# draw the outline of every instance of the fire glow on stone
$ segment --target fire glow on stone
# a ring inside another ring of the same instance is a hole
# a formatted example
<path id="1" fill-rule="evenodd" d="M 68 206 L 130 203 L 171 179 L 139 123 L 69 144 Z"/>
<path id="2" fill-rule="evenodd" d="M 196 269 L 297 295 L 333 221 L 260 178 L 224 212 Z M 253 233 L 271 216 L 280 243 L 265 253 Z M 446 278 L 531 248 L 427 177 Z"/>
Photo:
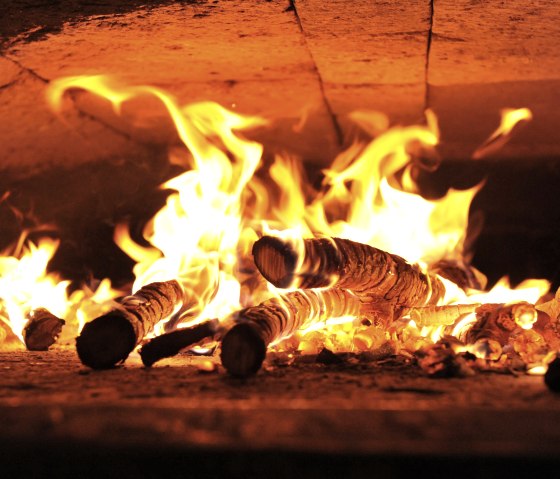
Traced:
<path id="1" fill-rule="evenodd" d="M 145 226 L 144 237 L 152 247 L 147 248 L 133 242 L 124 223 L 115 229 L 115 243 L 136 262 L 134 291 L 154 281 L 178 280 L 190 298 L 178 328 L 213 318 L 225 319 L 238 310 L 280 295 L 280 291 L 260 277 L 252 264 L 251 247 L 263 235 L 274 235 L 299 247 L 302 238 L 337 237 L 367 244 L 400 256 L 425 271 L 440 260 L 465 264 L 464 249 L 470 205 L 481 185 L 465 190 L 451 190 L 442 198 L 429 201 L 420 195 L 413 178 L 414 160 L 421 153 L 432 152 L 440 137 L 434 113 L 427 111 L 427 125 L 388 128 L 385 115 L 357 113 L 351 116 L 366 132 L 376 132 L 369 144 L 356 143 L 339 155 L 325 171 L 320 191 L 310 192 L 297 158 L 277 156 L 266 172 L 261 162 L 263 146 L 242 137 L 242 131 L 267 124 L 262 118 L 238 115 L 212 102 L 181 105 L 167 92 L 151 86 L 124 87 L 105 75 L 62 78 L 49 84 L 47 95 L 51 107 L 63 117 L 67 90 L 80 90 L 108 101 L 118 116 L 128 101 L 143 97 L 156 97 L 172 120 L 184 150 L 172 149 L 170 161 L 184 166 L 185 171 L 161 186 L 172 191 L 164 207 Z M 75 336 L 84 324 L 110 309 L 114 298 L 129 293 L 113 289 L 106 278 L 93 290 L 84 287 L 67 294 L 68 282 L 45 270 L 58 245 L 45 239 L 34 245 L 23 237 L 19 245 L 0 258 L 0 317 L 20 339 L 29 312 L 40 306 L 67 320 L 67 336 Z M 334 351 L 371 351 L 392 340 L 398 350 L 413 351 L 446 335 L 446 322 L 421 325 L 407 316 L 388 331 L 361 322 L 360 318 L 345 316 L 341 318 L 325 318 L 275 345 L 313 353 L 325 345 Z M 464 290 L 449 280 L 442 279 L 447 291 L 440 305 L 535 302 L 548 291 L 549 283 L 543 280 L 528 280 L 512 290 L 505 278 L 489 291 Z M 473 155 L 477 159 L 505 143 L 516 122 L 532 118 L 528 109 L 503 111 L 502 124 Z M 453 334 L 458 335 L 473 322 L 468 315 L 454 325 Z M 165 319 L 156 327 L 156 335 L 165 330 Z M 530 330 L 533 322 L 527 321 L 522 328 Z"/>

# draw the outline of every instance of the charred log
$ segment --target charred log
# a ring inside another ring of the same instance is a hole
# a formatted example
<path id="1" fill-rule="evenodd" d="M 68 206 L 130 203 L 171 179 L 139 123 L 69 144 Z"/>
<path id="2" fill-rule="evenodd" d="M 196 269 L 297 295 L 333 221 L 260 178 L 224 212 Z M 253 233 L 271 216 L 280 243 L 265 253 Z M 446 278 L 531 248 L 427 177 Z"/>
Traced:
<path id="1" fill-rule="evenodd" d="M 204 341 L 212 341 L 217 333 L 219 324 L 217 320 L 211 320 L 193 326 L 164 334 L 153 339 L 143 345 L 140 351 L 140 355 L 143 363 L 146 367 L 150 367 L 159 360 L 177 355 L 183 349 L 197 345 Z"/>
<path id="2" fill-rule="evenodd" d="M 158 322 L 172 314 L 174 310 L 183 300 L 183 289 L 177 281 L 173 280 L 165 282 L 157 282 L 146 285 L 133 295 L 125 298 L 121 301 L 119 307 L 85 325 L 80 335 L 76 341 L 78 355 L 83 364 L 94 369 L 104 369 L 111 368 L 125 360 L 135 347 L 154 327 Z"/>
<path id="3" fill-rule="evenodd" d="M 361 298 L 364 302 L 373 305 L 382 303 L 393 305 L 398 316 L 405 308 L 428 305 L 435 305 L 443 297 L 445 290 L 444 285 L 437 276 L 426 274 L 400 257 L 367 245 L 340 238 L 304 239 L 300 255 L 291 244 L 275 237 L 265 236 L 257 241 L 253 247 L 253 256 L 258 269 L 268 281 L 278 287 L 296 286 L 302 288 L 336 287 L 350 290 Z"/>
<path id="4" fill-rule="evenodd" d="M 27 323 L 23 330 L 23 335 L 26 348 L 31 351 L 46 351 L 49 347 L 55 343 L 59 336 L 65 323 L 63 319 L 59 318 L 46 309 L 42 308 L 38 308 L 29 314 Z"/>
<path id="5" fill-rule="evenodd" d="M 347 315 L 356 316 L 360 314 L 362 306 L 360 299 L 349 291 L 338 289 L 330 289 L 322 291 L 299 291 L 288 293 L 279 298 L 275 298 L 265 301 L 259 305 L 241 310 L 238 314 L 238 323 L 227 332 L 222 341 L 221 356 L 222 364 L 231 375 L 239 377 L 245 377 L 255 374 L 260 368 L 265 357 L 268 345 L 273 342 L 289 336 L 299 329 L 324 321 L 329 318 Z"/>
<path id="6" fill-rule="evenodd" d="M 458 319 L 467 314 L 475 312 L 477 308 L 481 306 L 480 304 L 460 304 L 456 305 L 428 306 L 425 307 L 411 308 L 407 313 L 412 321 L 413 319 L 418 327 L 447 325 L 446 326 L 454 325 Z"/>

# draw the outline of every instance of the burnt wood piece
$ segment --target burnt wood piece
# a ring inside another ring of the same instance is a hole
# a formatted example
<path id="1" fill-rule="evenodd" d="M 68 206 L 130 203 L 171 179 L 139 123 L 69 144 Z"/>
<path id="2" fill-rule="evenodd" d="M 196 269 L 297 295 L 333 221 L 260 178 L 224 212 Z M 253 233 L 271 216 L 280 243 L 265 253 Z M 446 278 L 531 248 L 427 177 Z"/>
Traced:
<path id="1" fill-rule="evenodd" d="M 238 377 L 245 377 L 255 374 L 260 368 L 265 357 L 268 345 L 273 342 L 289 336 L 298 330 L 326 320 L 332 317 L 338 317 L 346 315 L 357 316 L 361 313 L 362 304 L 359 298 L 351 292 L 340 289 L 329 289 L 320 291 L 314 290 L 297 291 L 288 293 L 278 298 L 272 298 L 256 306 L 244 309 L 237 314 L 239 322 L 226 333 L 222 341 L 221 350 L 221 361 L 226 370 L 232 375 Z"/>
<path id="2" fill-rule="evenodd" d="M 274 285 L 281 288 L 295 286 L 303 289 L 308 288 L 336 287 L 350 290 L 361 298 L 364 304 L 369 303 L 374 310 L 381 305 L 392 305 L 397 316 L 406 308 L 436 304 L 444 296 L 445 288 L 438 276 L 421 272 L 417 266 L 410 264 L 402 258 L 365 244 L 338 238 L 319 238 L 303 240 L 300 258 L 295 246 L 276 237 L 264 236 L 253 245 L 253 253 L 255 264 L 263 276 Z M 392 315 L 385 319 L 390 322 Z M 386 310 L 379 315 L 386 314 Z"/>
<path id="3" fill-rule="evenodd" d="M 86 324 L 76 340 L 76 344 L 78 355 L 83 364 L 94 369 L 108 369 L 124 361 L 137 344 L 150 332 L 159 321 L 171 315 L 176 307 L 182 303 L 184 294 L 181 285 L 175 280 L 151 283 L 138 290 L 134 295 L 126 297 L 121 301 L 119 307 L 101 316 Z"/>
<path id="4" fill-rule="evenodd" d="M 28 321 L 23 330 L 23 336 L 26 348 L 31 351 L 46 351 L 49 347 L 55 343 L 59 336 L 65 323 L 63 319 L 59 318 L 44 308 L 39 308 L 32 311 L 28 316 Z"/>
<path id="5" fill-rule="evenodd" d="M 146 367 L 150 367 L 159 360 L 177 355 L 181 350 L 195 345 L 205 340 L 213 340 L 218 331 L 219 321 L 214 319 L 193 326 L 188 328 L 180 329 L 156 337 L 144 344 L 140 350 L 140 355 L 143 363 Z"/>
<path id="6" fill-rule="evenodd" d="M 510 338 L 522 334 L 525 328 L 531 329 L 536 325 L 539 315 L 534 305 L 524 302 L 519 302 L 512 304 L 483 304 L 476 309 L 476 321 L 470 329 L 460 339 L 466 343 L 477 345 L 478 354 L 483 354 L 486 359 L 496 360 L 501 356 L 503 347 L 510 342 Z"/>
<path id="7" fill-rule="evenodd" d="M 451 344 L 445 341 L 441 341 L 432 345 L 426 347 L 416 353 L 418 365 L 423 372 L 428 376 L 434 378 L 440 378 L 463 377 L 473 375 L 474 372 L 464 355 L 455 353 Z M 469 358 L 475 360 L 475 356 L 469 354 Z"/>

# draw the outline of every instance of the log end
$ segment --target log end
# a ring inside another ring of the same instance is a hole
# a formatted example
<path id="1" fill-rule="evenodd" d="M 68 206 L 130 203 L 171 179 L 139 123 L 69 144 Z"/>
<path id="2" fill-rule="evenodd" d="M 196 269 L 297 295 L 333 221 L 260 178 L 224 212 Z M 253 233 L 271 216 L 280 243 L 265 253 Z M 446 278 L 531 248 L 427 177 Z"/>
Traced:
<path id="1" fill-rule="evenodd" d="M 26 347 L 29 351 L 47 351 L 51 345 L 55 343 L 61 332 L 65 321 L 57 317 L 44 308 L 39 308 L 30 315 L 29 320 L 24 329 L 23 334 Z"/>
<path id="2" fill-rule="evenodd" d="M 221 360 L 224 367 L 232 376 L 244 378 L 256 374 L 260 368 L 266 355 L 267 346 L 265 342 L 259 334 L 257 329 L 250 322 L 238 324 L 231 329 L 224 337 L 222 341 Z"/>
<path id="3" fill-rule="evenodd" d="M 293 283 L 295 275 L 297 262 L 297 253 L 290 245 L 275 237 L 269 236 L 264 236 L 254 243 L 252 251 L 255 264 L 264 278 L 275 286 L 281 288 L 287 288 Z"/>
<path id="4" fill-rule="evenodd" d="M 83 330 L 76 340 L 76 345 L 78 356 L 83 364 L 93 369 L 109 369 L 124 361 L 133 350 L 136 344 L 136 336 L 132 325 L 120 311 L 114 311 L 97 318 L 84 326 Z"/>

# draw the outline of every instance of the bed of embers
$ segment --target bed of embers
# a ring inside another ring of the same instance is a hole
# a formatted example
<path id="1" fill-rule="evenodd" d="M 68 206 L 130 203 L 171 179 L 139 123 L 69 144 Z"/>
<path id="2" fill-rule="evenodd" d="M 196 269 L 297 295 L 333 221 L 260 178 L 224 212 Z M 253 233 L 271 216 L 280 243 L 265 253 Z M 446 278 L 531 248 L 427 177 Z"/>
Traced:
<path id="1" fill-rule="evenodd" d="M 473 235 L 467 232 L 470 203 L 482 184 L 463 191 L 451 190 L 436 200 L 423 199 L 415 180 L 419 173 L 437 168 L 438 119 L 426 111 L 426 126 L 391 127 L 380 113 L 357 112 L 352 118 L 373 140 L 355 143 L 323 171 L 321 184 L 309 185 L 299 161 L 287 155 L 265 165 L 261 161 L 263 146 L 244 138 L 241 131 L 265 124 L 261 118 L 244 117 L 211 103 L 182 106 L 162 90 L 145 86 L 126 87 L 104 76 L 64 78 L 50 84 L 47 99 L 64 120 L 64 102 L 98 102 L 98 108 L 138 129 L 150 124 L 154 98 L 163 106 L 160 114 L 170 117 L 182 146 L 170 147 L 170 161 L 184 167 L 184 173 L 162 185 L 171 192 L 165 205 L 145 227 L 143 245 L 133 240 L 125 224 L 117 226 L 114 240 L 136 263 L 134 284 L 128 289 L 113 287 L 107 278 L 72 285 L 47 268 L 58 242 L 46 236 L 31 243 L 26 230 L 16 244 L 0 258 L 1 337 L 3 350 L 25 346 L 30 350 L 46 350 L 54 344 L 75 344 L 81 362 L 92 369 L 108 369 L 122 364 L 137 347 L 145 367 L 189 349 L 197 354 L 218 356 L 226 372 L 239 378 L 257 374 L 269 349 L 289 362 L 309 355 L 324 363 L 343 362 L 349 358 L 400 357 L 418 365 L 423 374 L 433 377 L 469 376 L 483 370 L 545 375 L 545 383 L 554 391 L 560 390 L 559 328 L 560 296 L 549 292 L 550 284 L 544 280 L 528 280 L 511 289 L 506 279 L 488 289 L 484 275 L 469 264 Z M 516 125 L 532 118 L 528 109 L 504 110 L 502 124 L 473 155 L 473 162 L 504 144 Z"/>

